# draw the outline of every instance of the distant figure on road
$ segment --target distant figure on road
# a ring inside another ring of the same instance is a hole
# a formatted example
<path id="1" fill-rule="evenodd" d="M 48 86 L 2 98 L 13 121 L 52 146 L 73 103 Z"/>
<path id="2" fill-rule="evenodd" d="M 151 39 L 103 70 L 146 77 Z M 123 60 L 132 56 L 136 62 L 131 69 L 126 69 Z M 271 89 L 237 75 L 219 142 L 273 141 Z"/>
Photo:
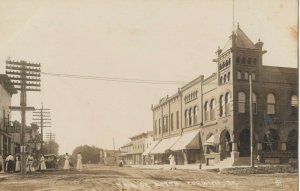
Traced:
<path id="1" fill-rule="evenodd" d="M 40 163 L 41 167 L 40 165 L 41 171 L 47 170 L 46 169 L 45 159 L 43 155 L 42 154 L 40 161 Z"/>
<path id="2" fill-rule="evenodd" d="M 67 152 L 64 158 L 65 160 L 64 164 L 64 168 L 65 170 L 69 170 L 70 168 L 69 160 L 70 158 L 68 154 Z"/>
<path id="3" fill-rule="evenodd" d="M 168 158 L 170 162 L 170 170 L 176 170 L 176 165 L 175 158 L 171 153 L 170 156 Z"/>
<path id="4" fill-rule="evenodd" d="M 77 155 L 77 168 L 76 166 L 77 170 L 81 171 L 82 169 L 82 156 L 80 151 Z"/>

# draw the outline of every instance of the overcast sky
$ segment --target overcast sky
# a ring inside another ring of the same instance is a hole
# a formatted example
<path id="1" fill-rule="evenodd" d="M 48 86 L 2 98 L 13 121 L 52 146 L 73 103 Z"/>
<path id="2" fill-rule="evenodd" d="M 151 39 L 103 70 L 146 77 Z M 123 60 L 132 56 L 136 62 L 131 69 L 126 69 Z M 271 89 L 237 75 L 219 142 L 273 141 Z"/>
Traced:
<path id="1" fill-rule="evenodd" d="M 5 73 L 5 60 L 9 57 L 13 60 L 24 60 L 42 64 L 42 72 L 125 78 L 182 81 L 189 81 L 202 74 L 207 76 L 216 71 L 216 64 L 211 61 L 215 56 L 215 52 L 218 46 L 223 47 L 227 41 L 233 28 L 233 21 L 232 0 L 161 0 L 157 1 L 143 0 L 80 0 L 51 0 L 36 1 L 30 0 L 24 1 L 0 0 L 0 73 Z M 42 101 L 46 107 L 51 109 L 52 117 L 52 132 L 56 133 L 56 139 L 60 146 L 60 153 L 72 152 L 75 147 L 84 144 L 93 145 L 107 149 L 113 149 L 113 137 L 117 148 L 129 142 L 129 137 L 152 129 L 152 119 L 151 104 L 156 104 L 161 97 L 175 93 L 180 85 L 143 84 L 99 81 L 65 78 L 42 75 L 42 92 L 28 93 L 28 106 L 40 107 Z M 264 49 L 268 51 L 263 60 L 263 64 L 285 67 L 297 67 L 297 9 L 298 5 L 296 0 L 235 0 L 235 21 L 239 23 L 241 28 L 255 44 L 259 38 L 264 42 Z M 19 105 L 19 95 L 14 95 L 12 105 Z M 18 119 L 20 114 L 14 112 L 14 119 Z M 28 111 L 27 116 L 29 123 L 32 117 Z"/>

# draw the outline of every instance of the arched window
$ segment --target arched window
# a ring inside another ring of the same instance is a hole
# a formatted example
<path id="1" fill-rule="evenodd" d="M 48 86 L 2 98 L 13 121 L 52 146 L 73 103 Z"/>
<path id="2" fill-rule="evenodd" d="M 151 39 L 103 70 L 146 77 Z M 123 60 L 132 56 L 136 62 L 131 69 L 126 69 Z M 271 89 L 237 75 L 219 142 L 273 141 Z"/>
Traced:
<path id="1" fill-rule="evenodd" d="M 205 115 L 205 121 L 208 121 L 209 119 L 209 105 L 207 100 L 204 105 Z"/>
<path id="2" fill-rule="evenodd" d="M 230 94 L 228 91 L 225 95 L 225 115 L 229 115 L 230 114 L 230 110 L 228 109 L 230 109 L 229 104 Z"/>
<path id="3" fill-rule="evenodd" d="M 190 108 L 189 111 L 189 126 L 193 125 L 193 115 L 192 108 Z"/>
<path id="4" fill-rule="evenodd" d="M 210 103 L 210 118 L 211 120 L 215 120 L 215 99 L 212 99 Z"/>
<path id="5" fill-rule="evenodd" d="M 238 95 L 238 112 L 241 113 L 245 113 L 245 107 L 246 101 L 246 97 L 244 92 L 239 92 Z"/>
<path id="6" fill-rule="evenodd" d="M 254 114 L 257 114 L 257 98 L 255 93 L 253 91 L 252 96 L 252 109 Z"/>
<path id="7" fill-rule="evenodd" d="M 224 97 L 222 94 L 219 99 L 219 103 L 220 109 L 219 107 L 220 114 L 219 112 L 220 117 L 222 117 L 224 113 L 224 108 L 223 101 L 224 103 L 223 99 L 224 101 Z"/>
<path id="8" fill-rule="evenodd" d="M 275 95 L 271 93 L 267 95 L 267 114 L 275 114 L 276 110 L 275 112 L 275 106 L 276 104 Z"/>
<path id="9" fill-rule="evenodd" d="M 228 81 L 230 81 L 230 72 L 228 72 L 228 76 L 227 74 Z"/>
<path id="10" fill-rule="evenodd" d="M 196 105 L 194 108 L 194 124 L 197 124 L 198 122 L 198 118 L 197 120 L 198 116 L 198 108 Z"/>
<path id="11" fill-rule="evenodd" d="M 224 83 L 223 82 L 223 77 L 221 75 L 220 80 L 220 84 Z"/>
<path id="12" fill-rule="evenodd" d="M 238 71 L 237 74 L 237 79 L 241 79 L 241 72 Z"/>
<path id="13" fill-rule="evenodd" d="M 188 114 L 188 110 L 185 110 L 185 116 L 184 114 L 185 118 L 185 127 L 188 127 L 188 125 L 189 121 L 188 123 L 189 118 Z"/>
<path id="14" fill-rule="evenodd" d="M 256 80 L 256 76 L 255 73 L 253 73 L 251 74 L 252 80 Z"/>
<path id="15" fill-rule="evenodd" d="M 298 97 L 296 95 L 292 95 L 291 98 L 291 104 L 292 114 L 297 114 L 298 112 L 297 113 L 298 109 Z"/>
<path id="16" fill-rule="evenodd" d="M 226 79 L 227 77 L 225 73 L 224 78 L 224 83 L 226 83 Z"/>
<path id="17" fill-rule="evenodd" d="M 247 72 L 246 71 L 244 76 L 246 81 L 247 80 L 249 79 L 249 73 Z"/>

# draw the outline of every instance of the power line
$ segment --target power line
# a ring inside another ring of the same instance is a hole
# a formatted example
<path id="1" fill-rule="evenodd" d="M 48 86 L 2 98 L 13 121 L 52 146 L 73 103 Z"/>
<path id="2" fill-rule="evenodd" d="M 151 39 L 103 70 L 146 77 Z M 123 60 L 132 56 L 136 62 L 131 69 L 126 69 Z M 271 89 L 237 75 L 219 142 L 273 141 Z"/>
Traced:
<path id="1" fill-rule="evenodd" d="M 128 78 L 109 77 L 105 76 L 94 76 L 84 75 L 66 74 L 54 73 L 42 72 L 42 74 L 50 76 L 60 77 L 69 78 L 84 79 L 93 80 L 108 81 L 119 82 L 132 83 L 136 83 L 155 84 L 167 84 L 180 85 L 185 84 L 188 82 L 180 81 L 170 81 L 158 80 L 146 79 Z"/>

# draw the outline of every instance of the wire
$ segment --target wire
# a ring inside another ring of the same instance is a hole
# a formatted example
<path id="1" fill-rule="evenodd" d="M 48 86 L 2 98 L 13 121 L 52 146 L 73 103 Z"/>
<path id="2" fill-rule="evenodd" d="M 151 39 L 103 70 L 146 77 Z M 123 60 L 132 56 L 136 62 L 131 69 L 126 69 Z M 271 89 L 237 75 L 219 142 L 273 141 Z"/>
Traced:
<path id="1" fill-rule="evenodd" d="M 132 83 L 136 83 L 155 84 L 165 84 L 180 85 L 185 84 L 188 82 L 178 81 L 170 81 L 156 80 L 146 79 L 128 78 L 119 78 L 115 77 L 99 76 L 90 76 L 82 75 L 66 74 L 52 73 L 44 72 L 40 72 L 45 75 L 52 76 L 68 78 L 84 79 L 93 80 L 108 81 L 119 82 Z"/>

